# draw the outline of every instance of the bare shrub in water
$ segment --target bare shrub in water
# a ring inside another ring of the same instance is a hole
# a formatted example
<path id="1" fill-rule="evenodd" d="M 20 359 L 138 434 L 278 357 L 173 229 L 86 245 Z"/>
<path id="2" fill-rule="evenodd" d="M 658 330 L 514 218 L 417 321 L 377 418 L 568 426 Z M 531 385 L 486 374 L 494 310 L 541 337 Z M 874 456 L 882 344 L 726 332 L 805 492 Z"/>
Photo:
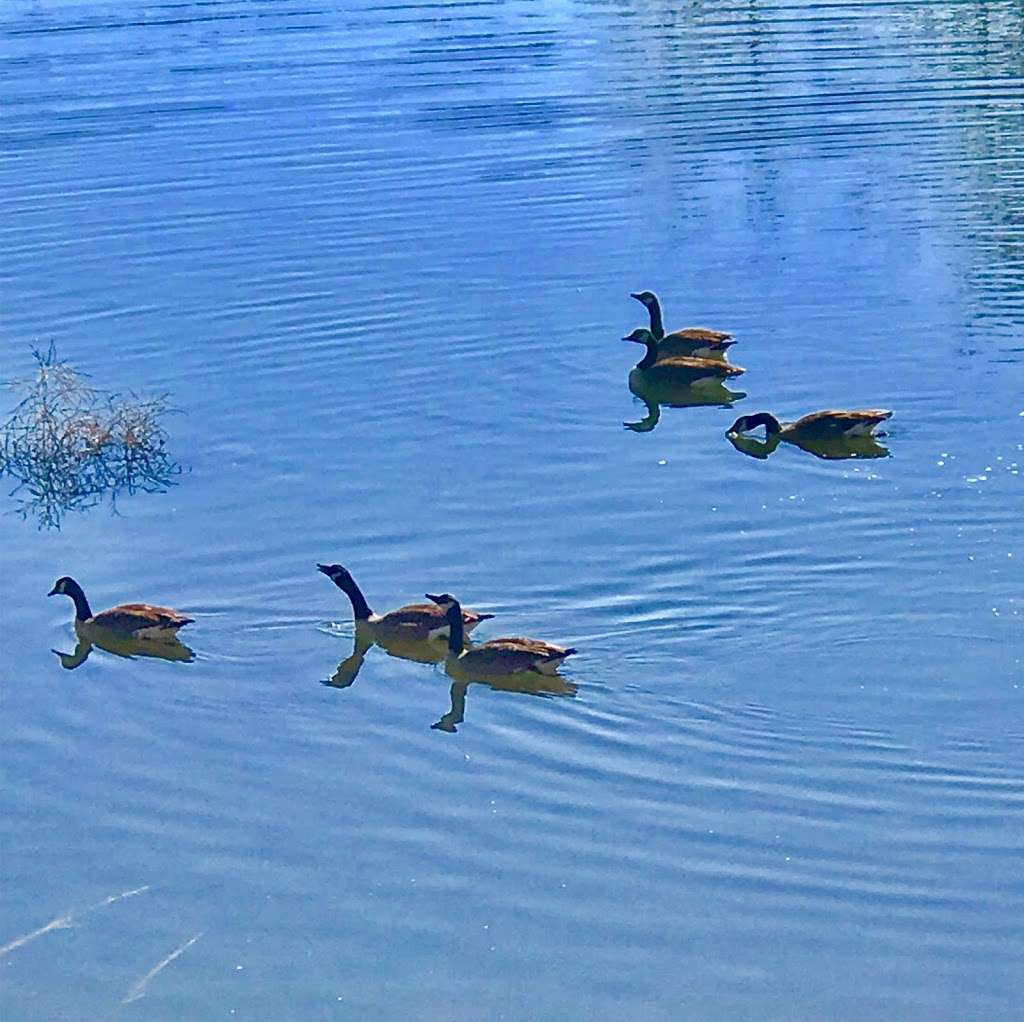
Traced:
<path id="1" fill-rule="evenodd" d="M 146 399 L 103 392 L 89 385 L 69 363 L 59 360 L 53 344 L 44 352 L 35 350 L 36 372 L 32 379 L 10 385 L 22 398 L 0 429 L 0 472 L 18 481 L 11 496 L 19 496 L 18 510 L 24 517 L 37 516 L 41 527 L 59 527 L 63 512 L 84 510 L 109 498 L 114 512 L 119 493 L 163 492 L 181 470 L 166 451 L 167 435 L 159 420 L 169 409 L 165 396 Z"/>

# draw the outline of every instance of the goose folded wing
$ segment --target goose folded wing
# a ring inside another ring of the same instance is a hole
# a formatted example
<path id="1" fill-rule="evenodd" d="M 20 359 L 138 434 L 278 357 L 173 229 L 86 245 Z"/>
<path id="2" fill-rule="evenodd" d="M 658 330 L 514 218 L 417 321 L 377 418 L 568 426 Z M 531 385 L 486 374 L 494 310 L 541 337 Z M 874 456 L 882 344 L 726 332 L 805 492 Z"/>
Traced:
<path id="1" fill-rule="evenodd" d="M 743 367 L 727 362 L 696 357 L 678 356 L 673 355 L 659 359 L 649 371 L 653 374 L 672 374 L 680 377 L 687 376 L 696 379 L 704 377 L 714 377 L 725 379 L 740 375 L 746 371 Z"/>
<path id="2" fill-rule="evenodd" d="M 808 428 L 827 429 L 842 433 L 859 427 L 862 428 L 880 423 L 891 417 L 892 412 L 884 409 L 868 409 L 866 410 L 826 410 L 808 415 L 799 420 L 797 425 L 804 429 Z"/>
<path id="3" fill-rule="evenodd" d="M 437 606 L 430 604 L 415 604 L 405 606 L 388 612 L 382 616 L 381 622 L 389 626 L 409 628 L 434 628 L 443 622 L 444 615 Z"/>
<path id="4" fill-rule="evenodd" d="M 434 629 L 446 623 L 444 611 L 435 604 L 411 604 L 390 612 L 384 616 L 383 620 L 386 624 L 398 627 L 419 628 L 427 628 Z M 478 623 L 492 615 L 482 615 L 463 607 L 463 622 L 468 625 Z"/>
<path id="5" fill-rule="evenodd" d="M 694 341 L 701 341 L 711 343 L 722 342 L 733 339 L 730 333 L 699 327 L 688 327 L 668 333 L 661 339 L 661 343 L 674 339 Z"/>
<path id="6" fill-rule="evenodd" d="M 190 623 L 194 620 L 168 608 L 141 603 L 121 605 L 94 615 L 94 623 L 120 631 L 130 631 L 145 628 L 162 628 L 175 629 Z"/>
<path id="7" fill-rule="evenodd" d="M 567 650 L 563 647 L 539 640 L 517 637 L 503 637 L 482 643 L 482 648 L 524 653 L 538 657 L 550 657 L 567 654 Z"/>

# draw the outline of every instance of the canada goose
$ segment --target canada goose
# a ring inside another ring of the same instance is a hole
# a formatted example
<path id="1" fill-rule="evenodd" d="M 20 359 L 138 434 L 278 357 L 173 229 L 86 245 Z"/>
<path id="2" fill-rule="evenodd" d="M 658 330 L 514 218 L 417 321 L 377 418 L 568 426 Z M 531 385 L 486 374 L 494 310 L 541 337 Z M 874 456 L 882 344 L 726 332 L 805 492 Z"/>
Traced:
<path id="1" fill-rule="evenodd" d="M 463 612 L 458 601 L 449 594 L 433 595 L 429 593 L 425 596 L 442 610 L 450 626 L 448 638 L 448 665 L 458 667 L 461 671 L 495 675 L 505 675 L 528 671 L 554 675 L 564 659 L 578 651 L 572 648 L 565 648 L 539 640 L 516 637 L 498 638 L 464 650 Z"/>
<path id="2" fill-rule="evenodd" d="M 764 425 L 767 438 L 778 437 L 784 441 L 819 440 L 873 436 L 876 427 L 893 415 L 892 411 L 881 409 L 864 410 L 825 410 L 807 414 L 794 422 L 782 423 L 770 413 L 762 412 L 739 417 L 727 431 L 727 436 L 734 437 Z"/>
<path id="3" fill-rule="evenodd" d="M 369 627 L 375 637 L 399 636 L 405 639 L 422 641 L 447 636 L 450 629 L 444 610 L 433 604 L 417 604 L 404 606 L 381 615 L 375 614 L 370 608 L 363 594 L 347 569 L 338 564 L 318 564 L 317 569 L 331 579 L 350 599 L 357 626 Z M 482 614 L 466 608 L 462 614 L 462 632 L 468 634 L 483 621 L 493 618 L 494 614 Z"/>
<path id="4" fill-rule="evenodd" d="M 621 340 L 646 345 L 646 353 L 635 367 L 651 380 L 661 380 L 692 384 L 702 380 L 722 380 L 738 376 L 745 372 L 744 368 L 721 360 L 677 356 L 663 357 L 659 354 L 659 344 L 651 331 L 645 328 L 637 328 Z"/>
<path id="5" fill-rule="evenodd" d="M 119 605 L 94 615 L 82 588 L 72 577 L 64 576 L 57 580 L 48 596 L 63 594 L 72 599 L 75 606 L 75 632 L 99 635 L 110 633 L 125 637 L 155 641 L 176 642 L 176 631 L 195 620 L 168 608 L 147 604 L 129 604 Z"/>
<path id="6" fill-rule="evenodd" d="M 631 297 L 639 301 L 647 308 L 650 318 L 650 330 L 658 342 L 658 350 L 662 356 L 702 357 L 722 360 L 728 347 L 736 343 L 731 334 L 706 328 L 692 327 L 666 333 L 664 329 L 659 299 L 652 291 L 632 292 Z"/>

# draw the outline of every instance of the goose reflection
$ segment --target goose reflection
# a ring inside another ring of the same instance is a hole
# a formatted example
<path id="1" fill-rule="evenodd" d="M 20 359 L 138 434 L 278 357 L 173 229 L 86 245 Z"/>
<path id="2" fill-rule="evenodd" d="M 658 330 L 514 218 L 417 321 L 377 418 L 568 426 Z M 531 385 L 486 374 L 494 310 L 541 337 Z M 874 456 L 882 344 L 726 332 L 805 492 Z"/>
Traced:
<path id="1" fill-rule="evenodd" d="M 634 368 L 629 376 L 628 383 L 631 393 L 643 402 L 647 410 L 646 416 L 634 422 L 623 422 L 624 427 L 635 432 L 649 432 L 659 424 L 662 407 L 678 408 L 707 406 L 729 408 L 747 396 L 745 392 L 729 390 L 719 378 L 706 378 L 693 383 L 681 383 L 668 380 L 653 380 L 646 374 Z"/>
<path id="2" fill-rule="evenodd" d="M 389 635 L 376 631 L 362 622 L 357 622 L 354 636 L 352 653 L 341 661 L 333 675 L 322 683 L 330 687 L 347 688 L 354 683 L 363 665 L 366 656 L 370 649 L 377 646 L 390 656 L 408 661 L 432 665 L 444 661 L 447 651 L 446 640 L 442 638 L 417 640 Z"/>
<path id="3" fill-rule="evenodd" d="M 471 685 L 480 684 L 494 691 L 519 693 L 528 695 L 552 697 L 575 697 L 578 691 L 576 685 L 557 675 L 525 674 L 516 674 L 503 677 L 490 677 L 478 680 L 460 679 L 453 681 L 450 690 L 450 709 L 431 728 L 449 733 L 457 733 L 457 725 L 464 723 L 467 691 Z"/>
<path id="4" fill-rule="evenodd" d="M 801 438 L 784 441 L 824 460 L 867 459 L 884 458 L 890 455 L 889 449 L 871 437 L 857 437 L 826 440 Z M 776 434 L 765 439 L 738 435 L 728 437 L 734 448 L 747 456 L 762 460 L 766 460 L 784 440 Z"/>
<path id="5" fill-rule="evenodd" d="M 127 659 L 150 658 L 182 662 L 192 662 L 195 658 L 195 652 L 176 638 L 162 640 L 158 642 L 104 634 L 79 635 L 75 650 L 70 654 L 55 649 L 51 651 L 59 658 L 62 667 L 70 671 L 82 665 L 89 657 L 94 647 Z"/>
<path id="6" fill-rule="evenodd" d="M 417 663 L 433 665 L 446 662 L 449 652 L 446 639 L 441 638 L 419 641 L 391 638 L 373 634 L 373 629 L 357 626 L 353 641 L 352 653 L 341 661 L 333 675 L 321 683 L 326 686 L 341 689 L 350 687 L 355 681 L 370 650 L 376 645 L 390 656 Z M 451 734 L 457 732 L 457 726 L 464 721 L 467 691 L 471 685 L 482 685 L 494 691 L 519 693 L 527 695 L 547 697 L 575 697 L 578 686 L 557 675 L 532 673 L 482 678 L 459 677 L 454 679 L 450 689 L 450 709 L 431 727 Z"/>

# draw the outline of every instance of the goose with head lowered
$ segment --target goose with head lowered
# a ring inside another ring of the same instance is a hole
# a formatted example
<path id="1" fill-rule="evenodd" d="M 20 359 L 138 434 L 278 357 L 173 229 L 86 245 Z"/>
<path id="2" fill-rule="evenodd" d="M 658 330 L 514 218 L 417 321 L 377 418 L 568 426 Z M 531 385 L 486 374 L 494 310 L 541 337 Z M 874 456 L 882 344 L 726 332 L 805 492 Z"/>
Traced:
<path id="1" fill-rule="evenodd" d="M 652 381 L 668 381 L 692 385 L 703 380 L 720 381 L 742 375 L 745 371 L 743 367 L 722 360 L 679 356 L 663 356 L 659 350 L 659 344 L 651 331 L 645 328 L 637 328 L 621 340 L 645 345 L 646 353 L 636 365 L 635 370 L 643 374 L 645 379 Z"/>
<path id="2" fill-rule="evenodd" d="M 101 636 L 105 634 L 127 638 L 167 642 L 175 642 L 178 630 L 195 620 L 169 608 L 145 603 L 122 604 L 94 614 L 80 584 L 68 575 L 57 580 L 48 595 L 66 595 L 73 601 L 75 608 L 75 629 L 77 634 Z"/>
<path id="3" fill-rule="evenodd" d="M 735 437 L 764 425 L 767 438 L 777 437 L 782 440 L 796 442 L 802 439 L 811 440 L 823 440 L 873 436 L 878 426 L 892 416 L 893 412 L 883 409 L 868 409 L 864 410 L 824 410 L 807 414 L 793 422 L 781 422 L 772 414 L 764 412 L 740 416 L 727 431 L 728 436 Z"/>
<path id="4" fill-rule="evenodd" d="M 444 637 L 449 634 L 450 626 L 445 611 L 433 603 L 407 605 L 383 614 L 373 613 L 362 592 L 347 569 L 339 564 L 318 564 L 317 568 L 348 596 L 351 603 L 357 628 L 369 629 L 375 637 L 386 639 L 390 637 L 419 641 Z M 464 609 L 460 623 L 460 632 L 466 636 L 483 621 L 493 618 L 494 614 L 483 614 L 470 609 Z"/>
<path id="5" fill-rule="evenodd" d="M 463 613 L 459 600 L 447 593 L 436 595 L 427 593 L 426 597 L 444 613 L 450 626 L 448 638 L 448 654 L 446 665 L 464 674 L 507 675 L 530 671 L 543 674 L 554 674 L 565 659 L 578 651 L 573 648 L 566 648 L 539 640 L 519 637 L 507 637 L 490 640 L 464 650 Z"/>
<path id="6" fill-rule="evenodd" d="M 650 319 L 650 330 L 658 344 L 659 353 L 663 356 L 699 357 L 719 360 L 724 359 L 727 349 L 736 343 L 731 334 L 725 332 L 699 327 L 692 327 L 666 333 L 663 324 L 661 306 L 658 298 L 652 291 L 631 292 L 631 297 L 639 301 L 647 308 Z"/>

